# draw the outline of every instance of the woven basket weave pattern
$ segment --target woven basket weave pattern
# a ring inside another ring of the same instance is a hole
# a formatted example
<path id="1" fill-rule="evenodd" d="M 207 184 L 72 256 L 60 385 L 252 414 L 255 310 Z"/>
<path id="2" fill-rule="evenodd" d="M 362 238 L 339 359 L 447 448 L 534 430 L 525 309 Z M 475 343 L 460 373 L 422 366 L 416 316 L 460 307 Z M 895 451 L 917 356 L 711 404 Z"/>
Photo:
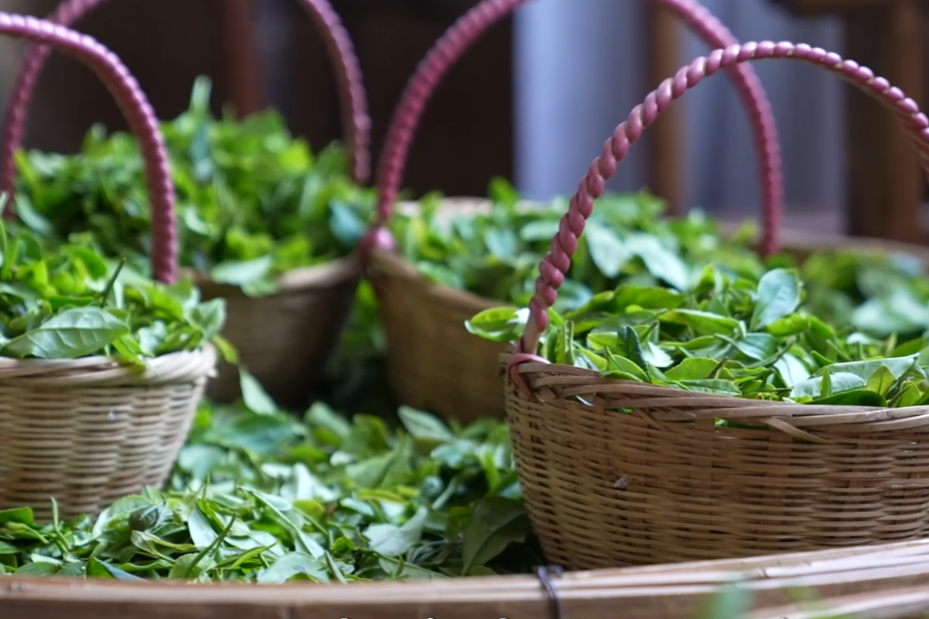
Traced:
<path id="1" fill-rule="evenodd" d="M 715 426 L 713 415 L 733 417 L 734 404 L 758 415 L 757 403 L 690 393 L 684 398 L 679 391 L 601 379 L 592 373 L 571 377 L 559 372 L 532 372 L 537 401 L 529 401 L 508 381 L 507 402 L 515 457 L 533 526 L 540 536 L 548 560 L 576 569 L 738 557 L 905 540 L 929 535 L 929 443 L 919 443 L 929 426 L 876 432 L 867 427 L 810 428 L 829 445 L 795 441 L 788 434 L 767 428 L 747 429 Z M 588 406 L 568 401 L 578 391 L 596 404 Z M 698 411 L 698 421 L 681 421 Z"/>
<path id="2" fill-rule="evenodd" d="M 4 437 L 0 455 L 0 509 L 30 505 L 41 522 L 51 520 L 50 496 L 58 500 L 61 518 L 71 518 L 83 514 L 97 514 L 118 498 L 137 492 L 146 486 L 161 487 L 168 478 L 178 453 L 185 440 L 209 373 L 215 364 L 215 353 L 210 349 L 202 353 L 181 353 L 156 359 L 151 363 L 160 376 L 146 375 L 101 359 L 82 360 L 76 369 L 60 362 L 31 361 L 14 363 L 0 362 L 0 437 Z"/>
<path id="3" fill-rule="evenodd" d="M 380 301 L 379 308 L 387 340 L 386 365 L 390 382 L 400 400 L 408 405 L 425 410 L 441 410 L 443 415 L 466 423 L 485 417 L 502 417 L 504 412 L 500 373 L 495 363 L 500 353 L 505 352 L 505 345 L 478 339 L 465 329 L 464 322 L 476 313 L 494 305 L 478 297 L 440 286 L 425 279 L 408 263 L 391 252 L 377 251 L 372 254 L 372 279 L 375 283 Z"/>

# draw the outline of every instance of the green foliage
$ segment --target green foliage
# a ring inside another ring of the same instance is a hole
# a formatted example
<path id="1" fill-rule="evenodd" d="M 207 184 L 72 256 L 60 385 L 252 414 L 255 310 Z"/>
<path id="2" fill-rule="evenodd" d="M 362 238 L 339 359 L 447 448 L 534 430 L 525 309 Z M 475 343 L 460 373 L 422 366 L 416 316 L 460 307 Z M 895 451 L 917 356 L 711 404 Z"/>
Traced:
<path id="1" fill-rule="evenodd" d="M 35 236 L 13 225 L 9 231 L 0 220 L 0 356 L 14 358 L 70 359 L 98 355 L 118 357 L 129 363 L 144 366 L 147 359 L 175 352 L 197 349 L 211 341 L 230 358 L 235 352 L 219 335 L 226 319 L 226 306 L 222 298 L 201 303 L 198 290 L 187 279 L 170 286 L 154 282 L 119 262 L 101 258 L 88 243 L 75 242 L 56 246 L 55 251 L 47 251 Z"/>
<path id="2" fill-rule="evenodd" d="M 573 309 L 589 301 L 597 291 L 614 288 L 620 281 L 641 286 L 663 286 L 682 291 L 689 290 L 703 265 L 711 262 L 727 273 L 758 277 L 765 267 L 749 245 L 754 231 L 747 226 L 725 242 L 718 224 L 696 209 L 680 219 L 664 219 L 665 203 L 645 192 L 636 194 L 609 194 L 601 199 L 587 225 L 558 302 L 558 309 Z M 539 262 L 548 249 L 568 204 L 563 198 L 531 209 L 519 203 L 516 192 L 503 179 L 494 179 L 490 191 L 494 206 L 489 213 L 449 216 L 438 207 L 441 197 L 435 194 L 423 198 L 418 214 L 396 214 L 390 225 L 402 255 L 432 281 L 506 303 L 525 304 L 531 296 Z"/>
<path id="3" fill-rule="evenodd" d="M 552 309 L 552 325 L 543 337 L 540 354 L 552 362 L 597 370 L 601 375 L 694 391 L 800 403 L 837 404 L 898 407 L 918 405 L 929 401 L 927 342 L 923 336 L 899 344 L 894 336 L 882 341 L 849 327 L 830 325 L 803 309 L 803 286 L 796 269 L 771 269 L 757 280 L 727 275 L 713 266 L 706 266 L 692 289 L 685 293 L 658 287 L 626 284 L 599 294 L 579 308 L 560 314 Z M 467 324 L 472 333 L 496 341 L 515 340 L 521 333 L 529 314 L 525 309 L 501 307 L 480 312 Z"/>
<path id="4" fill-rule="evenodd" d="M 210 84 L 204 77 L 195 83 L 189 109 L 173 121 L 161 123 L 178 197 L 177 212 L 182 265 L 211 276 L 216 281 L 242 287 L 250 295 L 272 294 L 276 277 L 293 269 L 319 264 L 349 254 L 364 234 L 374 201 L 374 192 L 355 185 L 347 175 L 348 163 L 344 149 L 333 143 L 314 157 L 306 141 L 292 138 L 281 115 L 267 110 L 238 121 L 229 113 L 216 120 L 209 110 Z M 142 266 L 150 252 L 151 208 L 145 182 L 144 168 L 135 137 L 126 133 L 107 134 L 99 125 L 88 133 L 81 152 L 74 155 L 18 152 L 17 209 L 22 220 L 36 235 L 61 240 L 76 232 L 92 233 L 101 251 L 108 257 L 126 257 Z"/>
<path id="5" fill-rule="evenodd" d="M 96 519 L 83 518 L 44 525 L 35 524 L 30 509 L 0 511 L 0 571 L 16 575 L 59 575 L 123 579 L 166 579 L 278 583 L 298 580 L 319 582 L 394 579 L 430 579 L 455 576 L 529 571 L 539 554 L 521 499 L 505 425 L 489 419 L 466 427 L 448 426 L 432 416 L 410 409 L 400 409 L 402 428 L 391 430 L 380 417 L 360 415 L 351 420 L 318 403 L 309 409 L 302 421 L 282 412 L 258 413 L 242 407 L 214 407 L 204 402 L 166 492 L 151 490 L 118 500 Z"/>

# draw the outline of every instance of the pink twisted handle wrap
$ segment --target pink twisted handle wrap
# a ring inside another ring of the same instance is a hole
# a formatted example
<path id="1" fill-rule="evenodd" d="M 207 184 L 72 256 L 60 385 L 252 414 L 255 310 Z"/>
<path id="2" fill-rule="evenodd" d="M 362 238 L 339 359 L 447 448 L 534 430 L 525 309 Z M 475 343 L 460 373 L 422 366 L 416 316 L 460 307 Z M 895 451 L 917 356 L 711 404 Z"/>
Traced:
<path id="1" fill-rule="evenodd" d="M 356 182 L 366 185 L 370 178 L 370 120 L 367 109 L 366 95 L 359 65 L 352 43 L 337 14 L 326 0 L 297 0 L 325 38 L 327 49 L 334 64 L 341 102 L 345 135 L 352 158 L 352 175 Z M 28 49 L 13 85 L 4 115 L 0 146 L 0 191 L 10 192 L 14 186 L 16 174 L 14 154 L 20 147 L 25 129 L 26 115 L 38 78 L 52 50 L 46 46 L 35 46 Z M 110 0 L 66 0 L 46 19 L 70 27 L 87 13 Z"/>
<path id="2" fill-rule="evenodd" d="M 87 64 L 105 84 L 118 103 L 132 131 L 138 138 L 146 169 L 147 184 L 152 204 L 152 269 L 154 278 L 167 283 L 174 283 L 177 273 L 177 246 L 174 207 L 175 193 L 170 174 L 167 155 L 157 119 L 151 106 L 135 79 L 115 55 L 93 38 L 43 19 L 0 12 L 0 33 L 48 45 Z"/>
<path id="3" fill-rule="evenodd" d="M 617 164 L 625 158 L 630 147 L 670 104 L 703 79 L 727 67 L 753 60 L 769 58 L 787 58 L 801 60 L 835 73 L 873 97 L 897 114 L 905 128 L 914 140 L 922 166 L 929 178 L 929 121 L 915 102 L 883 78 L 874 76 L 872 71 L 836 54 L 804 44 L 763 42 L 757 43 L 750 42 L 717 50 L 683 68 L 672 78 L 666 80 L 646 98 L 644 103 L 634 108 L 626 121 L 619 125 L 604 146 L 601 155 L 594 160 L 571 200 L 568 211 L 562 218 L 550 250 L 541 262 L 534 295 L 529 305 L 530 317 L 515 354 L 509 360 L 510 377 L 529 394 L 528 387 L 518 371 L 517 365 L 526 361 L 547 362 L 535 354 L 542 334 L 548 326 L 548 309 L 554 304 L 587 219 L 592 213 L 594 200 L 603 194 L 605 182 L 615 173 Z"/>
<path id="4" fill-rule="evenodd" d="M 390 218 L 393 204 L 398 194 L 411 142 L 427 102 L 443 77 L 477 38 L 496 23 L 529 0 L 484 0 L 456 21 L 432 47 L 409 81 L 389 126 L 384 151 L 379 161 L 377 183 L 380 195 L 375 223 L 365 243 L 387 249 L 393 249 L 393 240 L 385 227 Z M 763 193 L 762 212 L 763 233 L 761 251 L 766 254 L 776 251 L 782 199 L 782 178 L 779 146 L 774 118 L 764 91 L 750 66 L 736 66 L 732 76 L 734 83 L 748 110 L 760 157 L 761 188 Z M 738 43 L 727 28 L 696 0 L 652 0 L 675 14 L 715 49 Z"/>

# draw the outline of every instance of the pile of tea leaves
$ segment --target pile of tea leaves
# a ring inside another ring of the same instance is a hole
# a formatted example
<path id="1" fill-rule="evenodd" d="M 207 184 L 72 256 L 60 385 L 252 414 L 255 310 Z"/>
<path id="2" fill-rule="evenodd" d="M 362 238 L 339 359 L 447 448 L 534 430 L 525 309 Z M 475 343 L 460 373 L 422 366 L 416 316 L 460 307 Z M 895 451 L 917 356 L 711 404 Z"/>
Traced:
<path id="1" fill-rule="evenodd" d="M 551 323 L 543 337 L 539 353 L 551 362 L 590 369 L 604 376 L 709 393 L 800 403 L 903 407 L 929 403 L 929 341 L 923 336 L 905 340 L 893 335 L 885 339 L 874 338 L 850 325 L 832 325 L 803 309 L 804 286 L 796 269 L 772 269 L 757 280 L 730 276 L 708 264 L 694 287 L 685 293 L 664 287 L 623 285 L 599 294 L 579 309 L 566 312 L 550 311 Z M 502 306 L 479 313 L 467 325 L 475 335 L 496 341 L 513 341 L 521 335 L 528 318 L 528 309 Z"/>
<path id="2" fill-rule="evenodd" d="M 392 429 L 382 418 L 359 414 L 350 419 L 317 402 L 301 419 L 276 410 L 266 396 L 251 393 L 252 406 L 221 407 L 203 403 L 166 491 L 150 490 L 118 500 L 98 517 L 37 525 L 29 508 L 0 511 L 0 571 L 16 575 L 50 575 L 128 579 L 167 579 L 277 583 L 299 580 L 319 582 L 419 579 L 525 572 L 543 562 L 522 504 L 505 425 L 489 419 L 466 427 L 449 426 L 430 415 L 407 408 L 399 410 L 400 428 Z"/>
<path id="3" fill-rule="evenodd" d="M 104 354 L 138 366 L 146 366 L 149 359 L 176 352 L 197 350 L 208 343 L 216 345 L 228 360 L 235 359 L 235 350 L 219 335 L 227 319 L 224 299 L 202 302 L 197 288 L 187 279 L 172 285 L 165 285 L 145 277 L 131 266 L 99 257 L 88 240 L 75 235 L 71 242 L 58 245 L 51 252 L 31 233 L 14 223 L 6 226 L 0 218 L 0 357 L 20 359 L 73 359 Z"/>
<path id="4" fill-rule="evenodd" d="M 347 152 L 336 142 L 314 155 L 306 141 L 292 137 L 281 114 L 269 109 L 238 120 L 228 111 L 216 119 L 209 110 L 210 82 L 202 77 L 194 85 L 189 109 L 172 121 L 161 123 L 177 194 L 177 214 L 181 264 L 222 283 L 239 286 L 250 295 L 272 294 L 277 276 L 297 268 L 321 264 L 351 253 L 365 232 L 374 202 L 374 191 L 358 186 L 350 179 Z M 132 133 L 108 133 L 98 125 L 87 134 L 80 153 L 67 155 L 30 151 L 17 153 L 16 205 L 20 218 L 34 233 L 50 239 L 65 239 L 73 233 L 91 233 L 105 256 L 127 258 L 144 267 L 150 251 L 151 210 L 138 143 Z"/>
<path id="5" fill-rule="evenodd" d="M 817 251 L 801 265 L 786 250 L 762 260 L 755 251 L 756 226 L 749 222 L 728 231 L 720 222 L 696 208 L 678 218 L 667 218 L 667 203 L 644 191 L 636 193 L 607 193 L 597 201 L 578 246 L 555 306 L 558 311 L 577 310 L 599 293 L 622 285 L 666 288 L 686 295 L 699 285 L 707 264 L 725 276 L 756 281 L 771 268 L 798 268 L 807 290 L 806 308 L 824 321 L 851 325 L 876 337 L 919 334 L 929 328 L 929 273 L 916 257 L 904 254 L 840 250 Z M 526 305 L 533 292 L 539 263 L 550 247 L 569 202 L 563 196 L 544 204 L 527 203 L 505 179 L 494 178 L 487 190 L 492 209 L 450 215 L 437 192 L 423 197 L 417 210 L 396 212 L 390 224 L 400 254 L 431 281 L 515 306 Z"/>
<path id="6" fill-rule="evenodd" d="M 599 200 L 587 225 L 559 298 L 559 309 L 574 309 L 590 300 L 595 293 L 614 288 L 621 282 L 644 286 L 665 286 L 688 291 L 701 267 L 709 262 L 728 273 L 758 278 L 767 267 L 752 248 L 756 230 L 749 223 L 726 238 L 719 223 L 696 208 L 681 218 L 665 218 L 666 203 L 644 191 L 637 193 L 609 193 Z M 506 303 L 524 304 L 531 296 L 540 260 L 550 248 L 560 220 L 567 208 L 567 200 L 561 197 L 544 204 L 527 204 L 506 180 L 494 178 L 488 192 L 493 207 L 485 212 L 449 215 L 443 208 L 441 194 L 426 195 L 415 212 L 397 212 L 389 225 L 398 245 L 398 252 L 431 281 Z"/>

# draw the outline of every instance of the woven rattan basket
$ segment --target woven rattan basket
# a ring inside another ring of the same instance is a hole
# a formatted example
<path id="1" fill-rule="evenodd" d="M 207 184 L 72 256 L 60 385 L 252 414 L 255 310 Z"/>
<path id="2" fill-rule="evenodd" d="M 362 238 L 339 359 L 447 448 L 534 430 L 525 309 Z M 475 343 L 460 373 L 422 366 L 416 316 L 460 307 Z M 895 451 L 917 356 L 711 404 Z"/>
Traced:
<path id="1" fill-rule="evenodd" d="M 467 292 L 434 284 L 420 275 L 412 265 L 392 251 L 392 243 L 386 228 L 399 189 L 410 144 L 425 106 L 444 75 L 479 36 L 528 0 L 484 0 L 459 19 L 430 50 L 410 79 L 390 125 L 378 170 L 379 206 L 377 225 L 369 240 L 375 245 L 371 253 L 370 274 L 377 290 L 387 342 L 387 367 L 393 388 L 403 403 L 464 421 L 482 417 L 503 417 L 504 401 L 495 359 L 506 347 L 476 338 L 465 330 L 463 322 L 482 309 L 500 304 L 500 300 L 485 299 Z M 731 75 L 749 113 L 758 146 L 767 212 L 775 219 L 780 208 L 781 189 L 779 147 L 769 104 L 755 74 L 746 67 L 737 67 Z M 714 48 L 736 42 L 730 32 L 696 0 L 652 0 L 671 11 Z M 461 200 L 449 200 L 442 206 L 458 210 Z M 768 229 L 777 229 L 773 219 Z"/>
<path id="2" fill-rule="evenodd" d="M 304 406 L 315 381 L 320 377 L 336 345 L 352 304 L 361 272 L 361 261 L 353 255 L 316 267 L 299 269 L 279 278 L 277 294 L 259 298 L 246 297 L 237 287 L 218 284 L 201 277 L 197 281 L 205 299 L 224 297 L 228 304 L 228 319 L 224 334 L 237 348 L 242 363 L 263 385 L 279 404 L 289 407 Z M 323 36 L 335 70 L 341 100 L 345 134 L 352 159 L 352 176 L 357 183 L 367 184 L 370 174 L 370 122 L 359 64 L 351 42 L 337 14 L 327 0 L 298 0 L 298 4 L 304 9 Z M 35 46 L 27 52 L 13 84 L 0 139 L 0 189 L 8 190 L 13 187 L 16 170 L 13 155 L 20 145 L 24 134 L 27 111 L 38 77 L 51 50 L 43 46 Z M 218 377 L 208 386 L 208 395 L 218 402 L 231 402 L 240 396 L 238 369 L 220 360 Z M 65 0 L 48 19 L 66 26 L 77 23 L 85 14 L 112 0 Z"/>
<path id="3" fill-rule="evenodd" d="M 923 437 L 929 437 L 929 407 L 886 409 L 845 406 L 812 406 L 711 395 L 601 377 L 596 373 L 546 362 L 535 355 L 562 272 L 605 181 L 641 134 L 669 104 L 706 76 L 738 63 L 757 58 L 793 58 L 833 71 L 894 110 L 916 142 L 922 163 L 929 168 L 929 122 L 914 102 L 866 69 L 819 49 L 787 43 L 751 43 L 724 48 L 694 62 L 658 87 L 614 132 L 580 184 L 549 253 L 541 266 L 529 323 L 514 353 L 505 357 L 509 370 L 506 374 L 507 416 L 520 480 L 532 521 L 549 559 L 579 569 L 583 568 L 732 557 L 913 539 L 929 534 L 929 469 Z M 714 424 L 718 418 L 761 426 L 748 430 Z"/>
<path id="4" fill-rule="evenodd" d="M 41 521 L 50 518 L 50 496 L 57 500 L 62 518 L 97 513 L 118 498 L 164 482 L 186 437 L 197 405 L 209 376 L 215 371 L 216 356 L 211 346 L 196 352 L 169 354 L 151 361 L 151 369 L 141 372 L 104 357 L 69 360 L 17 360 L 0 357 L 0 508 L 31 506 Z M 174 214 L 174 189 L 170 177 L 165 149 L 153 110 L 135 80 L 115 55 L 91 38 L 43 20 L 0 14 L 0 33 L 49 44 L 93 68 L 117 100 L 133 132 L 139 137 L 145 161 L 153 211 L 153 239 L 152 266 L 156 278 L 169 283 L 175 280 L 177 253 Z"/>

